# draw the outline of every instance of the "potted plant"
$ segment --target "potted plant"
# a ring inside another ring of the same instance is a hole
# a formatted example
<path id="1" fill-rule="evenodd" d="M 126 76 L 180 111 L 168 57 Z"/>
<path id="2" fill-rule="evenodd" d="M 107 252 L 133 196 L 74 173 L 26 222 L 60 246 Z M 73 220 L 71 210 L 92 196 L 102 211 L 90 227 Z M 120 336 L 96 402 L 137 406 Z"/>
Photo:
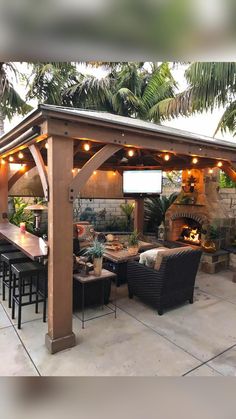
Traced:
<path id="1" fill-rule="evenodd" d="M 86 253 L 87 254 L 88 254 L 92 257 L 93 261 L 94 272 L 95 276 L 100 276 L 102 271 L 103 255 L 105 251 L 105 246 L 100 242 L 96 239 Z"/>
<path id="2" fill-rule="evenodd" d="M 138 253 L 139 247 L 139 235 L 137 231 L 138 230 L 134 230 L 130 235 L 128 239 L 128 253 L 131 255 L 136 255 Z"/>

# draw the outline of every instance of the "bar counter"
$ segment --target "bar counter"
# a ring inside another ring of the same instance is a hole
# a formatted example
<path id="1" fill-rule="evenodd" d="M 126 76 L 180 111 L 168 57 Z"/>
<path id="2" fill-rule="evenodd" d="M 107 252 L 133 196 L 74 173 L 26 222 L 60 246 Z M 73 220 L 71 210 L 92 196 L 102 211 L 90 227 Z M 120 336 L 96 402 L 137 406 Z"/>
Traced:
<path id="1" fill-rule="evenodd" d="M 46 257 L 47 253 L 40 248 L 39 241 L 39 237 L 36 236 L 28 232 L 22 233 L 20 230 L 20 228 L 8 222 L 2 222 L 0 225 L 0 236 L 7 240 L 11 243 L 17 248 L 29 257 L 30 259 L 35 260 L 41 259 Z"/>

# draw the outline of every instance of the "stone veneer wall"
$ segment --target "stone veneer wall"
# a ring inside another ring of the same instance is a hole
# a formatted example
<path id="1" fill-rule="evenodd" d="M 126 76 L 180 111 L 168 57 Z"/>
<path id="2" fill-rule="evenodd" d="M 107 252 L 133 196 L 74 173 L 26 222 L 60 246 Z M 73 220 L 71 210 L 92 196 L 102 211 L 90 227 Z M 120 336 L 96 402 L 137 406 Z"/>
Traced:
<path id="1" fill-rule="evenodd" d="M 227 209 L 232 211 L 234 216 L 236 217 L 236 188 L 224 188 L 219 191 L 222 202 L 225 206 Z"/>

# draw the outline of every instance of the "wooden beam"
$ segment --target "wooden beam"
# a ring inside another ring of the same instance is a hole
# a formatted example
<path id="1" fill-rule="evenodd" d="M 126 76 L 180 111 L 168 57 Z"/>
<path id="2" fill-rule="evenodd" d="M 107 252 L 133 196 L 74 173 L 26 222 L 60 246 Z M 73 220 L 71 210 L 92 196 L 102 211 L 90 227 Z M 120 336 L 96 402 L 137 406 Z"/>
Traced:
<path id="1" fill-rule="evenodd" d="M 5 162 L 5 164 L 0 163 L 0 222 L 7 222 L 8 212 L 8 174 L 9 166 L 7 162 Z"/>
<path id="2" fill-rule="evenodd" d="M 45 199 L 48 200 L 49 194 L 48 182 L 47 175 L 47 171 L 43 160 L 42 155 L 37 145 L 33 144 L 29 146 L 29 149 L 32 155 L 38 170 L 44 193 Z"/>
<path id="3" fill-rule="evenodd" d="M 228 165 L 223 164 L 222 169 L 233 182 L 236 182 L 236 170 L 232 167 Z"/>
<path id="4" fill-rule="evenodd" d="M 99 169 L 100 166 L 116 152 L 122 148 L 121 146 L 112 144 L 107 144 L 89 159 L 84 165 L 78 174 L 74 178 L 69 187 L 69 201 L 72 202 L 78 195 L 80 191 L 84 186 L 87 181 L 90 177 L 92 175 L 93 171 Z"/>
<path id="5" fill-rule="evenodd" d="M 35 165 L 36 164 L 26 164 L 28 165 L 24 166 L 24 170 L 19 169 L 8 181 L 8 191 L 10 191 L 10 190 L 19 179 L 27 172 L 32 169 Z"/>
<path id="6" fill-rule="evenodd" d="M 50 190 L 50 194 L 48 208 L 48 243 L 49 247 L 48 270 L 48 331 L 45 342 L 51 354 L 75 345 L 75 336 L 72 330 L 72 308 L 73 262 L 73 234 L 72 230 L 73 220 L 73 205 L 68 199 L 68 188 L 72 180 L 73 156 L 73 140 L 56 136 L 48 138 L 48 177 Z"/>
<path id="7" fill-rule="evenodd" d="M 135 200 L 134 220 L 134 229 L 138 231 L 138 233 L 142 235 L 143 234 L 144 222 L 144 199 L 142 198 L 138 198 L 136 199 Z"/>
<path id="8" fill-rule="evenodd" d="M 191 140 L 186 138 L 168 138 L 168 135 L 150 131 L 149 132 L 139 129 L 123 127 L 123 129 L 114 126 L 108 126 L 96 125 L 96 121 L 93 121 L 93 124 L 89 124 L 82 120 L 75 122 L 67 122 L 65 127 L 65 122 L 55 119 L 48 120 L 48 129 L 50 134 L 60 135 L 80 140 L 80 139 L 97 142 L 105 144 L 111 143 L 126 146 L 131 146 L 142 149 L 155 150 L 163 152 L 178 153 L 190 156 L 195 156 L 213 158 L 227 160 L 236 162 L 236 153 L 235 149 L 229 149 L 229 146 L 225 146 L 212 143 L 205 144 L 200 138 L 198 143 L 195 139 Z"/>

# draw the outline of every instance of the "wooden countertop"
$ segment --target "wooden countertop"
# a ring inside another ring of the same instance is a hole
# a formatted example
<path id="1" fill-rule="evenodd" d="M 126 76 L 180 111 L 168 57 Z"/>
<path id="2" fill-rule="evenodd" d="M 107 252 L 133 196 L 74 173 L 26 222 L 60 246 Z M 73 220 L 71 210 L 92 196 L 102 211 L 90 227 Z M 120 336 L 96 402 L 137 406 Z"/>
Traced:
<path id="1" fill-rule="evenodd" d="M 31 259 L 36 260 L 40 258 L 48 256 L 41 249 L 39 245 L 39 237 L 36 236 L 28 232 L 24 234 L 20 232 L 20 228 L 8 222 L 0 223 L 0 235 L 14 245 Z"/>

